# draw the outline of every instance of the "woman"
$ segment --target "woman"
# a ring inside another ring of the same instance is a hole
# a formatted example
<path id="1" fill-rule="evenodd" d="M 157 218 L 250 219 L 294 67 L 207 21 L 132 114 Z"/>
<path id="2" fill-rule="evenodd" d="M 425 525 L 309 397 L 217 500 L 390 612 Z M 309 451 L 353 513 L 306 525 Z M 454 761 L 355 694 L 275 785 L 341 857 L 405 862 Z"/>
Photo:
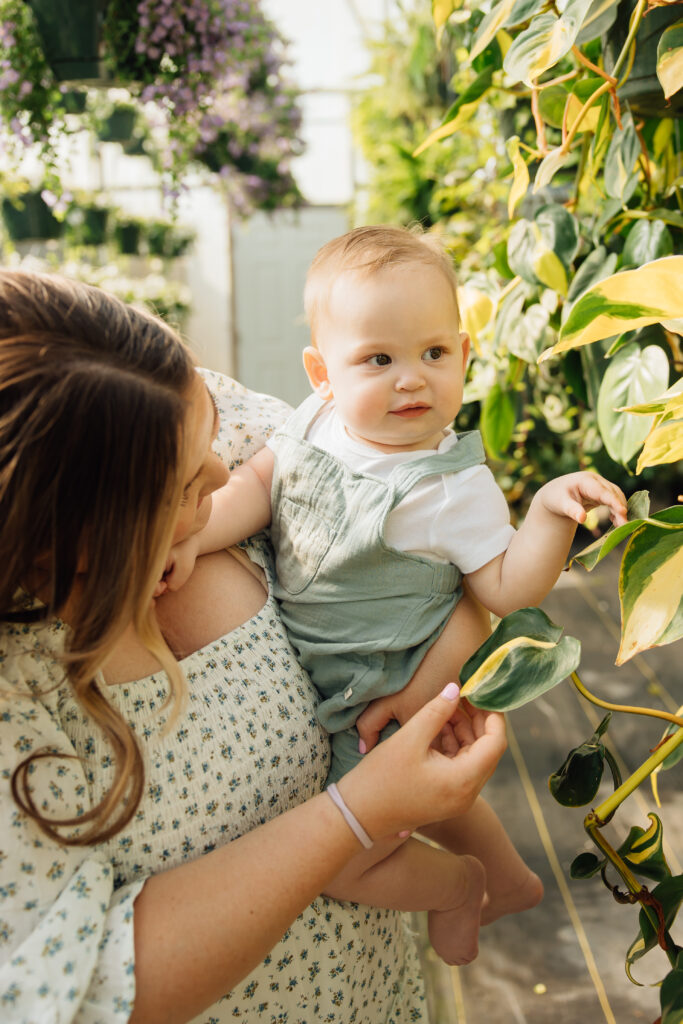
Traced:
<path id="1" fill-rule="evenodd" d="M 414 949 L 399 914 L 315 898 L 359 848 L 359 823 L 373 839 L 468 809 L 506 745 L 499 715 L 459 716 L 452 691 L 435 699 L 340 782 L 341 811 L 322 790 L 328 763 L 328 742 L 315 717 L 315 697 L 288 644 L 256 566 L 269 570 L 263 544 L 250 545 L 251 563 L 226 551 L 205 557 L 181 592 L 162 595 L 161 579 L 170 545 L 202 527 L 210 510 L 210 493 L 226 479 L 224 465 L 212 449 L 220 424 L 215 404 L 181 343 L 166 326 L 91 288 L 48 277 L 0 271 L 0 562 L 3 566 L 0 689 L 0 1003 L 3 1021 L 162 1022 L 253 1020 L 376 1022 L 425 1018 Z M 238 395 L 232 409 L 239 425 L 222 447 L 236 460 L 263 441 L 268 417 L 283 410 L 259 397 L 260 428 L 246 395 Z M 432 739 L 450 722 L 461 749 L 450 761 L 430 747 Z"/>

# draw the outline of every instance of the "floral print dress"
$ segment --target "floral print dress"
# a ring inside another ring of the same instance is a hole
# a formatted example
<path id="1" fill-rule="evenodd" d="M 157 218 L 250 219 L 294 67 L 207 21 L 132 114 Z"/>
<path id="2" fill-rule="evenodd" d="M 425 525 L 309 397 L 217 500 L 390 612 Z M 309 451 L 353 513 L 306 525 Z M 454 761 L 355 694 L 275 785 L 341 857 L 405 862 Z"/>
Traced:
<path id="1" fill-rule="evenodd" d="M 46 837 L 14 803 L 9 782 L 15 767 L 31 752 L 45 748 L 77 758 L 46 758 L 35 762 L 29 779 L 37 808 L 48 817 L 78 816 L 102 796 L 112 780 L 111 751 L 72 698 L 57 660 L 67 632 L 62 623 L 0 626 L 0 1019 L 7 1024 L 115 1024 L 128 1020 L 135 996 L 133 928 L 135 898 L 150 875 L 182 863 L 235 838 L 320 791 L 329 763 L 329 742 L 315 715 L 317 696 L 289 644 L 271 596 L 261 610 L 247 622 L 182 661 L 190 695 L 182 715 L 165 732 L 167 682 L 162 674 L 105 689 L 109 698 L 133 726 L 145 761 L 145 792 L 133 820 L 113 838 L 92 848 L 67 847 Z M 205 1024 L 235 1021 L 286 1024 L 397 1024 L 428 1019 L 413 936 L 401 914 L 319 898 L 300 914 L 260 967 L 196 1020 Z M 223 416 L 218 448 L 231 466 L 253 453 L 287 412 L 281 402 L 251 393 L 225 378 L 205 373 Z M 266 543 L 255 541 L 249 545 L 249 555 L 272 576 Z"/>

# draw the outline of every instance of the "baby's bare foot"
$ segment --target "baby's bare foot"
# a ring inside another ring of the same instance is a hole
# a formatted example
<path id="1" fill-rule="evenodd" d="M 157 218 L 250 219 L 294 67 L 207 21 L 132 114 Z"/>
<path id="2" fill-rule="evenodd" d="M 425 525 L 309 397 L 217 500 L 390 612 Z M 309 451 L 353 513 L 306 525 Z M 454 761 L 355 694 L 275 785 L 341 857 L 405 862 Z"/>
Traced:
<path id="1" fill-rule="evenodd" d="M 538 876 L 527 868 L 523 875 L 511 882 L 509 886 L 502 888 L 489 886 L 488 892 L 489 900 L 482 910 L 481 919 L 481 924 L 485 925 L 491 923 L 500 917 L 509 914 L 518 913 L 535 907 L 542 899 L 544 892 L 543 884 Z"/>
<path id="2" fill-rule="evenodd" d="M 448 965 L 464 965 L 475 959 L 478 953 L 478 937 L 482 907 L 486 893 L 486 875 L 482 864 L 474 857 L 463 855 L 458 858 L 459 875 L 454 881 L 453 905 L 437 910 L 430 910 L 428 917 L 428 926 L 430 941 L 435 951 Z"/>

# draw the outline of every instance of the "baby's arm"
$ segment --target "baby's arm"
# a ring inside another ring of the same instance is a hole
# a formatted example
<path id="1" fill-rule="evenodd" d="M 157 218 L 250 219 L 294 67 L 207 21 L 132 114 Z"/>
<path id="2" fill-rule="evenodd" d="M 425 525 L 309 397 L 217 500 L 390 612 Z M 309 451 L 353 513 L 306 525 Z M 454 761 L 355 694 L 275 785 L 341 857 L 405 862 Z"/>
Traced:
<path id="1" fill-rule="evenodd" d="M 227 548 L 253 535 L 266 527 L 271 522 L 271 506 L 270 497 L 274 458 L 272 451 L 265 447 L 248 461 L 233 471 L 227 483 L 213 494 L 211 514 L 205 528 L 172 548 L 170 559 L 170 566 L 164 578 L 170 590 L 178 590 L 191 574 L 197 557 L 202 554 Z"/>
<path id="2" fill-rule="evenodd" d="M 476 571 L 467 575 L 467 580 L 475 596 L 488 608 L 500 617 L 520 608 L 539 604 L 555 584 L 565 564 L 578 523 L 585 522 L 587 510 L 603 505 L 609 507 L 611 520 L 616 526 L 626 522 L 626 500 L 619 487 L 592 472 L 577 472 L 553 480 L 540 489 L 535 496 L 523 524 L 515 535 L 506 551 Z"/>

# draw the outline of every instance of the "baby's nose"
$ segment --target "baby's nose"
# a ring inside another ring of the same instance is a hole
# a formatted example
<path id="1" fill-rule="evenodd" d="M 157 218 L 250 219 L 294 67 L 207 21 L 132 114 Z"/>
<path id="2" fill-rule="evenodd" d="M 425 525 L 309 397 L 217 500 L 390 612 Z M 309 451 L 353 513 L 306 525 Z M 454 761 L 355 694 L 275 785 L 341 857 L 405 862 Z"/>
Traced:
<path id="1" fill-rule="evenodd" d="M 425 386 L 424 376 L 419 368 L 406 368 L 400 372 L 397 378 L 396 386 L 398 390 L 417 390 Z"/>

